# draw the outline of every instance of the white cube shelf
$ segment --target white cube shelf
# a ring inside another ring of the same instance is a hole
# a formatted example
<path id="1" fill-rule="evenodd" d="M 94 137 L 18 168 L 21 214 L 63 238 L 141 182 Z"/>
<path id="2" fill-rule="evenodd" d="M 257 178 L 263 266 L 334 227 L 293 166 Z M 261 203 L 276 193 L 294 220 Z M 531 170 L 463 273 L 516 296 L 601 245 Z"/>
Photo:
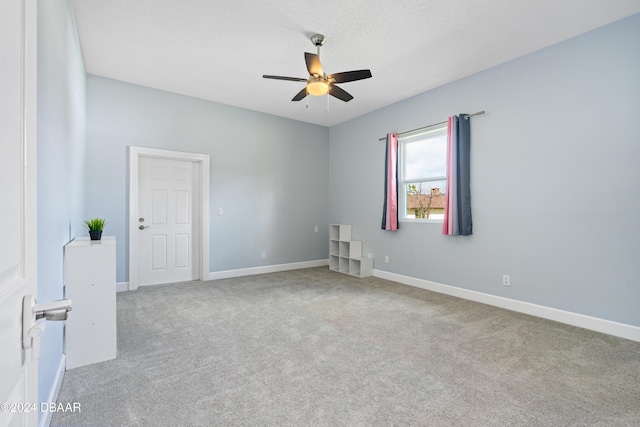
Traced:
<path id="1" fill-rule="evenodd" d="M 363 257 L 363 242 L 358 240 L 351 240 L 351 234 L 352 230 L 351 225 L 339 224 L 330 224 L 330 249 L 329 266 L 330 270 L 360 277 L 372 276 L 373 264 L 373 258 Z"/>

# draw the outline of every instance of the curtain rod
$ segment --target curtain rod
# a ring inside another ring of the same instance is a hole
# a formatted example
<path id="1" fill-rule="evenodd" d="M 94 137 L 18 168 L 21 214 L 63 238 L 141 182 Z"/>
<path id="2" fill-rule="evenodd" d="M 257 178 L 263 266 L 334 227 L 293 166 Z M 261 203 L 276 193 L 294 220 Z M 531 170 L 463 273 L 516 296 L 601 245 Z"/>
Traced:
<path id="1" fill-rule="evenodd" d="M 440 125 L 448 123 L 448 121 L 444 121 L 437 123 L 433 124 L 403 132 L 397 134 L 398 136 L 429 128 Z M 470 114 L 466 114 L 464 118 L 467 120 L 471 117 L 484 114 L 485 112 L 484 110 L 474 113 Z M 379 139 L 379 141 L 383 141 L 387 139 L 386 135 L 385 137 Z"/>

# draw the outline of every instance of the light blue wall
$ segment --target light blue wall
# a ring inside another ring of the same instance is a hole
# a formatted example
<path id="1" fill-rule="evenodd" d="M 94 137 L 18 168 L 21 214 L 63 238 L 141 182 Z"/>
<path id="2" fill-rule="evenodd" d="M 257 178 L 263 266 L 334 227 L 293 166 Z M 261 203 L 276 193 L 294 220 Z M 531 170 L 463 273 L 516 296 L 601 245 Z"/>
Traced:
<path id="1" fill-rule="evenodd" d="M 137 146 L 209 154 L 211 158 L 210 192 L 211 202 L 210 234 L 211 240 L 210 272 L 321 259 L 326 259 L 328 251 L 328 128 L 309 124 L 95 76 L 89 75 L 87 79 L 87 147 L 85 216 L 104 216 L 109 222 L 104 234 L 117 236 L 117 281 L 128 281 L 128 146 Z M 224 208 L 224 216 L 218 216 L 218 207 Z M 267 251 L 267 259 L 261 259 L 261 251 Z M 317 224 L 320 232 L 313 232 Z"/>
<path id="2" fill-rule="evenodd" d="M 354 236 L 364 241 L 365 251 L 374 253 L 374 268 L 445 284 L 633 325 L 640 326 L 640 167 L 640 14 L 363 116 L 330 129 L 329 222 L 353 224 Z M 384 143 L 377 140 L 388 132 L 407 130 L 441 121 L 451 114 L 470 113 L 486 109 L 486 114 L 471 119 L 472 153 L 471 168 L 474 235 L 470 237 L 443 237 L 440 224 L 402 223 L 398 233 L 380 231 L 383 195 Z M 501 286 L 502 274 L 511 274 L 511 287 Z M 390 264 L 384 264 L 384 255 L 390 255 Z"/>
<path id="3" fill-rule="evenodd" d="M 45 302 L 63 298 L 63 245 L 82 232 L 85 126 L 85 71 L 81 54 L 72 6 L 70 0 L 40 0 L 38 4 L 38 130 L 37 158 L 38 163 L 38 301 Z M 48 322 L 46 331 L 42 337 L 41 354 L 39 361 L 39 400 L 47 403 L 63 353 L 62 322 Z"/>

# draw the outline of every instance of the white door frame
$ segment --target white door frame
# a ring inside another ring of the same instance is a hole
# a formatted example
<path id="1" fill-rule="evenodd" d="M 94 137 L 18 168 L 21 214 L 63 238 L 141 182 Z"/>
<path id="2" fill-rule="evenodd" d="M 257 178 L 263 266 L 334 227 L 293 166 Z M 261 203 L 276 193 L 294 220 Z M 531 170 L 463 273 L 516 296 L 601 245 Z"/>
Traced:
<path id="1" fill-rule="evenodd" d="M 209 272 L 209 244 L 210 240 L 209 229 L 209 217 L 210 205 L 209 182 L 210 156 L 206 154 L 190 153 L 141 147 L 129 146 L 129 153 L 129 262 L 129 275 L 128 290 L 134 290 L 138 288 L 138 261 L 137 257 L 138 251 L 138 228 L 139 224 L 136 213 L 138 209 L 139 163 L 140 157 L 145 157 L 174 160 L 197 162 L 200 166 L 199 182 L 200 192 L 200 209 L 199 214 L 200 236 L 200 280 L 207 280 Z"/>

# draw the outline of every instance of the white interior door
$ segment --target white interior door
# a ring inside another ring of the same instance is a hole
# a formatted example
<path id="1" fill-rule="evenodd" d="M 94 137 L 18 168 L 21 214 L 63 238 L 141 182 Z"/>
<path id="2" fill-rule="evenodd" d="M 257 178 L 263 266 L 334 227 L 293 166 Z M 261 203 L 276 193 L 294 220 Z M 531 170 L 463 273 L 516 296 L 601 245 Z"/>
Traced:
<path id="1" fill-rule="evenodd" d="M 37 262 L 36 217 L 36 165 L 35 112 L 37 13 L 35 0 L 1 0 L 0 5 L 0 57 L 2 61 L 0 68 L 0 199 L 2 203 L 0 210 L 0 405 L 0 426 L 29 426 L 37 424 L 37 376 L 37 363 L 31 356 L 31 350 L 24 350 L 22 344 L 22 304 L 24 295 L 36 295 Z"/>
<path id="2" fill-rule="evenodd" d="M 195 162 L 149 157 L 139 157 L 138 226 L 135 230 L 138 234 L 138 285 L 149 285 L 194 280 L 199 279 L 199 211 L 199 164 Z"/>

